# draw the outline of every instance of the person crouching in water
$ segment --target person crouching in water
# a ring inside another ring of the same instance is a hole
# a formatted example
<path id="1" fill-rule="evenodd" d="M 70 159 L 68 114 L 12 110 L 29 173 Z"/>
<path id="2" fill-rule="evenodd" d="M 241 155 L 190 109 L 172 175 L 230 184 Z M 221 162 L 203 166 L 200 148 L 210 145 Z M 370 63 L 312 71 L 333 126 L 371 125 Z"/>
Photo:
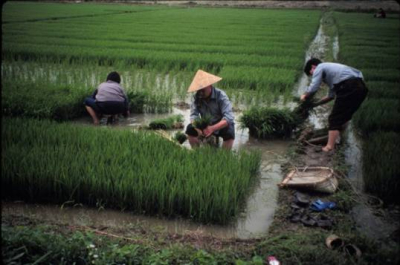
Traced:
<path id="1" fill-rule="evenodd" d="M 99 125 L 99 120 L 102 115 L 111 115 L 111 122 L 115 115 L 121 114 L 125 116 L 125 117 L 129 116 L 129 101 L 126 94 L 124 90 L 120 85 L 121 79 L 120 75 L 116 72 L 112 72 L 108 74 L 106 81 L 100 84 L 91 97 L 87 97 L 84 103 L 86 108 L 88 112 L 92 118 L 95 125 Z"/>
<path id="2" fill-rule="evenodd" d="M 223 142 L 222 147 L 229 150 L 232 148 L 235 137 L 235 125 L 231 102 L 225 92 L 213 86 L 213 84 L 221 80 L 222 78 L 208 73 L 202 70 L 198 70 L 187 92 L 196 92 L 193 99 L 191 106 L 190 118 L 191 122 L 186 128 L 186 132 L 189 142 L 192 147 L 197 147 L 200 143 L 199 136 L 206 137 L 206 138 L 214 134 L 217 137 L 223 137 Z M 196 128 L 193 124 L 198 117 L 211 116 L 211 123 L 203 130 Z"/>
<path id="3" fill-rule="evenodd" d="M 329 124 L 328 142 L 322 149 L 322 151 L 327 152 L 335 149 L 336 139 L 340 136 L 340 132 L 344 130 L 354 114 L 367 96 L 368 90 L 363 80 L 362 72 L 354 68 L 338 63 L 322 63 L 318 58 L 313 58 L 308 60 L 305 66 L 304 71 L 308 76 L 312 76 L 312 81 L 306 91 L 301 97 L 303 101 L 315 94 L 322 82 L 326 83 L 329 87 L 329 94 L 316 103 L 315 106 L 324 104 L 336 98 L 333 108 L 328 118 Z"/>

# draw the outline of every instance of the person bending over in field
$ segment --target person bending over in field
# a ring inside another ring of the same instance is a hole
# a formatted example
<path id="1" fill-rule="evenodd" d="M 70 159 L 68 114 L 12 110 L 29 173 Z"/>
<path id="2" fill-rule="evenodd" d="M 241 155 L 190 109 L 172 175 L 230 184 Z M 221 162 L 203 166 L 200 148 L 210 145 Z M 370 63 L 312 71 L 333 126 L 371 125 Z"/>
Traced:
<path id="1" fill-rule="evenodd" d="M 235 137 L 235 130 L 234 117 L 231 103 L 225 92 L 213 86 L 213 84 L 221 80 L 222 78 L 208 73 L 202 70 L 198 70 L 187 92 L 195 92 L 191 106 L 190 118 L 191 122 L 186 128 L 186 132 L 189 142 L 192 147 L 197 147 L 200 143 L 199 137 L 209 137 L 212 135 L 223 138 L 223 148 L 230 149 L 232 148 Z M 202 128 L 196 128 L 195 121 L 204 117 L 210 117 L 210 122 Z"/>
<path id="2" fill-rule="evenodd" d="M 116 72 L 112 72 L 108 74 L 106 81 L 100 84 L 91 97 L 87 97 L 84 103 L 86 108 L 88 112 L 92 118 L 95 125 L 99 125 L 99 119 L 104 115 L 112 115 L 108 120 L 112 122 L 116 115 L 121 114 L 127 117 L 129 114 L 129 103 L 128 99 L 124 90 L 120 85 L 121 80 L 120 75 Z"/>
<path id="3" fill-rule="evenodd" d="M 310 85 L 301 97 L 303 101 L 314 95 L 319 88 L 322 82 L 326 83 L 329 87 L 329 94 L 316 103 L 315 106 L 324 104 L 336 98 L 333 108 L 328 118 L 329 124 L 328 142 L 322 149 L 322 151 L 327 152 L 334 150 L 336 141 L 340 134 L 340 132 L 344 130 L 354 114 L 367 96 L 368 90 L 364 82 L 362 72 L 356 69 L 339 63 L 323 63 L 318 58 L 313 58 L 308 60 L 305 66 L 304 71 L 308 76 L 312 76 L 312 80 Z"/>

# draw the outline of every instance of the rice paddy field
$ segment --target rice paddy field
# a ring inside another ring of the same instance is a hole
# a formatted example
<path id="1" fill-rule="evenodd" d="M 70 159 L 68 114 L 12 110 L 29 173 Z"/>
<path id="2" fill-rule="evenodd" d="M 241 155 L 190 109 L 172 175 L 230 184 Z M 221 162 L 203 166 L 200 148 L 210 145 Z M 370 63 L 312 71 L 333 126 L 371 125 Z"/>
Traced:
<path id="1" fill-rule="evenodd" d="M 29 201 L 62 203 L 68 201 L 100 207 L 110 207 L 142 213 L 171 217 L 180 216 L 201 222 L 226 224 L 237 217 L 258 176 L 260 157 L 258 152 L 232 152 L 205 150 L 194 153 L 154 134 L 139 131 L 86 128 L 51 121 L 65 122 L 86 115 L 82 101 L 105 79 L 108 72 L 116 70 L 122 74 L 122 85 L 126 90 L 134 113 L 168 113 L 174 103 L 187 100 L 186 90 L 196 70 L 200 68 L 225 77 L 220 85 L 238 102 L 252 101 L 255 94 L 260 102 L 290 98 L 296 79 L 301 73 L 305 50 L 319 25 L 320 11 L 275 11 L 171 7 L 98 4 L 77 4 L 8 2 L 3 7 L 2 84 L 3 127 L 2 134 L 2 176 L 3 198 L 22 199 Z"/>
<path id="2" fill-rule="evenodd" d="M 227 91 L 234 104 L 242 104 L 247 108 L 274 103 L 279 100 L 291 101 L 294 87 L 302 72 L 306 49 L 318 30 L 322 12 L 318 10 L 293 10 L 150 6 L 82 3 L 78 4 L 11 2 L 4 4 L 2 12 L 2 112 L 2 198 L 24 199 L 31 201 L 62 203 L 68 201 L 96 206 L 107 206 L 155 215 L 181 216 L 205 223 L 227 223 L 239 214 L 257 176 L 261 157 L 257 152 L 189 151 L 148 132 L 76 126 L 68 123 L 72 119 L 87 115 L 82 102 L 105 78 L 108 72 L 116 70 L 122 74 L 122 85 L 127 91 L 134 113 L 168 113 L 176 102 L 188 101 L 186 90 L 198 68 L 223 77 L 217 86 Z M 366 145 L 383 147 L 399 134 L 399 26 L 396 20 L 373 20 L 369 14 L 334 12 L 339 34 L 340 50 L 339 61 L 363 70 L 370 92 L 370 97 L 355 118 L 356 125 L 367 138 Z M 399 168 L 390 161 L 399 157 L 398 148 L 391 149 L 387 158 L 366 155 L 364 166 L 369 178 L 389 179 L 387 184 L 369 191 L 384 195 L 392 194 L 398 187 Z M 381 136 L 371 138 L 371 131 Z M 371 168 L 380 172 L 376 175 Z"/>
<path id="3" fill-rule="evenodd" d="M 308 50 L 322 23 L 330 24 L 332 32 L 324 32 L 338 39 L 339 47 L 324 47 L 329 53 L 338 48 L 338 55 L 323 58 L 354 66 L 363 72 L 369 91 L 369 96 L 353 119 L 353 124 L 363 141 L 363 175 L 367 192 L 380 198 L 386 203 L 398 203 L 400 146 L 399 132 L 400 34 L 399 13 L 390 13 L 387 19 L 374 19 L 371 13 L 330 11 L 327 17 L 323 10 L 242 8 L 112 4 L 100 3 L 70 3 L 6 1 L 2 10 L 1 103 L 2 107 L 1 146 L 1 189 L 3 202 L 50 204 L 62 209 L 87 206 L 97 211 L 112 209 L 163 219 L 181 219 L 198 224 L 230 225 L 244 213 L 246 201 L 265 176 L 262 168 L 280 166 L 265 164 L 261 153 L 255 148 L 228 151 L 208 148 L 191 150 L 161 136 L 152 130 L 141 128 L 81 125 L 75 121 L 88 115 L 82 103 L 106 77 L 109 72 L 118 71 L 131 104 L 131 115 L 148 114 L 167 118 L 152 120 L 149 129 L 168 128 L 182 122 L 182 116 L 174 115 L 175 106 L 189 104 L 190 98 L 186 91 L 196 71 L 200 68 L 223 78 L 218 87 L 226 91 L 233 104 L 237 118 L 252 125 L 262 123 L 266 135 L 287 136 L 298 121 L 290 109 L 277 110 L 276 106 L 284 107 L 294 103 L 293 95 L 300 91 L 297 87 Z M 2 222 L 2 262 L 8 264 L 264 264 L 266 256 L 273 255 L 286 264 L 398 264 L 398 248 L 377 248 L 381 243 L 364 239 L 342 215 L 351 219 L 346 207 L 334 213 L 339 221 L 333 231 L 314 228 L 289 229 L 283 227 L 263 238 L 245 241 L 235 238 L 229 243 L 202 236 L 199 231 L 186 235 L 169 234 L 166 238 L 156 229 L 145 230 L 139 225 L 131 224 L 121 229 L 76 227 L 70 222 L 63 228 L 58 224 L 40 223 L 39 219 L 27 219 L 10 216 Z M 356 260 L 343 253 L 326 248 L 324 239 L 332 232 L 342 236 L 346 243 L 358 245 L 363 251 L 361 259 Z M 257 126 L 248 138 L 256 142 L 271 143 L 263 134 Z M 278 211 L 274 222 L 288 223 L 282 213 Z M 274 124 L 265 122 L 269 116 L 280 117 Z M 279 132 L 273 129 L 284 121 Z M 344 187 L 334 197 L 343 196 Z M 183 246 L 188 241 L 194 245 Z"/>
<path id="4" fill-rule="evenodd" d="M 189 8 L 158 6 L 139 6 L 98 4 L 20 3 L 5 4 L 3 11 L 2 75 L 5 82 L 19 78 L 18 86 L 27 87 L 31 82 L 82 89 L 81 95 L 87 95 L 106 75 L 112 69 L 120 71 L 125 90 L 144 94 L 146 105 L 162 107 L 146 111 L 165 112 L 174 100 L 185 99 L 187 88 L 195 72 L 199 68 L 224 77 L 220 84 L 234 100 L 248 102 L 255 98 L 262 102 L 271 102 L 280 98 L 290 98 L 293 86 L 301 74 L 301 69 L 304 62 L 304 52 L 318 28 L 321 13 L 317 11 L 277 11 L 229 9 Z M 11 81 L 8 87 L 18 85 Z M 30 12 L 39 8 L 40 12 Z"/>
<path id="5" fill-rule="evenodd" d="M 340 45 L 340 61 L 346 64 L 351 65 L 363 72 L 369 92 L 368 97 L 354 117 L 353 122 L 362 134 L 364 139 L 363 171 L 366 191 L 376 195 L 388 202 L 399 202 L 398 192 L 400 188 L 399 176 L 400 172 L 399 162 L 400 156 L 400 151 L 398 147 L 400 128 L 400 95 L 399 91 L 400 83 L 400 27 L 398 15 L 386 20 L 376 20 L 368 14 L 337 13 L 335 17 L 339 33 Z"/>

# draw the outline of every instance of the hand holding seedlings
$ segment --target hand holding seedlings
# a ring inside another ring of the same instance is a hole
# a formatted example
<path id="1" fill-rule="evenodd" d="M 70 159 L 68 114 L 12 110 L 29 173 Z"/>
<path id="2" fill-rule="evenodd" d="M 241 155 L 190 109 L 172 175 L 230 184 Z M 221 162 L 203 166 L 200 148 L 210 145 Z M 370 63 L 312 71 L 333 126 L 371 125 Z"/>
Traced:
<path id="1" fill-rule="evenodd" d="M 203 131 L 204 135 L 206 138 L 212 135 L 214 131 L 215 131 L 213 126 L 207 126 Z"/>

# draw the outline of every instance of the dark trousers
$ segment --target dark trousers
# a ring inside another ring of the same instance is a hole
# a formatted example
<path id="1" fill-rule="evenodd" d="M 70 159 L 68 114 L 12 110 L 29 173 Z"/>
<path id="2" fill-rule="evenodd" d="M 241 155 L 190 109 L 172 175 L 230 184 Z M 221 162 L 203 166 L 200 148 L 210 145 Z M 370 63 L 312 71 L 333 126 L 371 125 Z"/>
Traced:
<path id="1" fill-rule="evenodd" d="M 361 78 L 356 78 L 343 81 L 333 87 L 336 94 L 336 99 L 331 113 L 328 118 L 329 124 L 329 130 L 341 130 L 344 124 L 351 120 L 353 114 L 357 111 L 368 94 L 368 90 L 364 82 Z"/>
<path id="2" fill-rule="evenodd" d="M 224 141 L 230 140 L 231 139 L 235 139 L 234 125 L 230 125 L 232 126 L 228 126 L 220 130 L 216 133 L 213 134 L 218 137 L 222 137 Z M 195 129 L 192 124 L 189 124 L 186 129 L 186 131 L 185 133 L 190 136 L 197 137 L 198 135 L 197 131 Z"/>

